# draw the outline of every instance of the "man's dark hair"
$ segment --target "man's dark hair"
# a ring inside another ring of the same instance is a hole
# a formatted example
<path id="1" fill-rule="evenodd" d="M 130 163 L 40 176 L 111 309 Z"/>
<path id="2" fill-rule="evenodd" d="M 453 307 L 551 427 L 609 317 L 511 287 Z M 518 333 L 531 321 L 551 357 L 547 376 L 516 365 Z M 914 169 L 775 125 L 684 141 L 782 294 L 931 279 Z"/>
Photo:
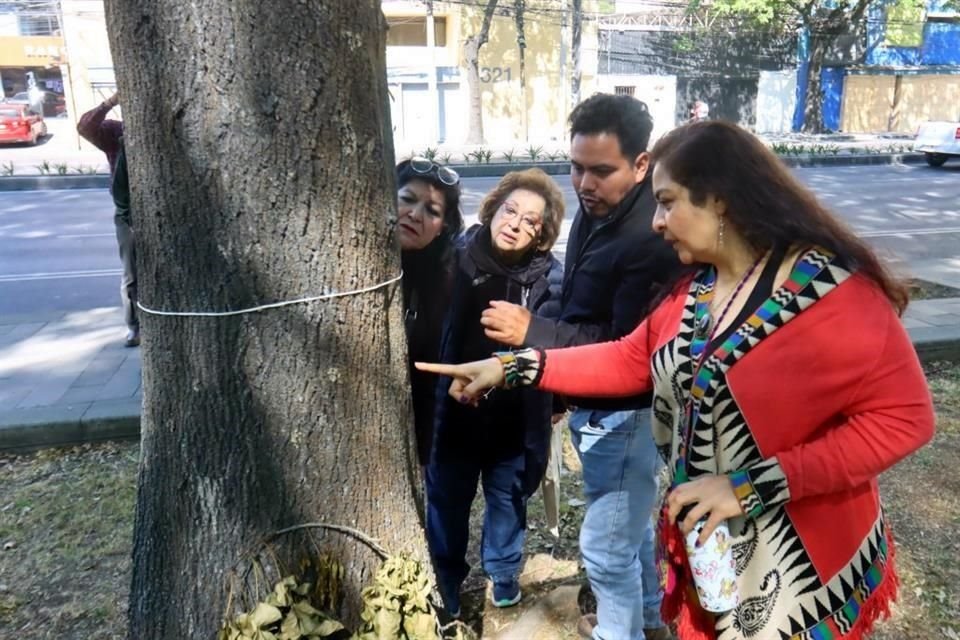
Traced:
<path id="1" fill-rule="evenodd" d="M 615 135 L 619 142 L 623 156 L 632 163 L 638 155 L 646 151 L 653 127 L 653 120 L 645 103 L 630 96 L 598 93 L 583 101 L 574 108 L 569 117 L 571 141 L 575 135 L 595 135 L 603 133 Z"/>

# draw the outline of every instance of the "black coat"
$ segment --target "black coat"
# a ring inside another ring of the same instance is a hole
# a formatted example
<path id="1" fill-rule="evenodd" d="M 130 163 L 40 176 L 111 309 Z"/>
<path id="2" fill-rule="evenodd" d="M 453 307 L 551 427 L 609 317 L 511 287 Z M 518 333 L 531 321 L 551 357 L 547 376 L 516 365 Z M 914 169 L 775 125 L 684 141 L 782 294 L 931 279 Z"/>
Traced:
<path id="1" fill-rule="evenodd" d="M 591 219 L 581 206 L 573 223 L 568 241 L 559 320 L 539 315 L 532 321 L 525 340 L 525 345 L 549 348 L 575 346 L 613 340 L 632 332 L 651 310 L 651 304 L 664 286 L 675 281 L 683 267 L 671 246 L 651 229 L 656 205 L 649 177 L 629 192 L 618 206 L 603 219 Z M 649 407 L 650 394 L 627 399 L 569 399 L 574 404 L 584 407 L 615 410 Z"/>
<path id="2" fill-rule="evenodd" d="M 562 283 L 562 265 L 548 252 L 539 252 L 526 264 L 516 267 L 503 267 L 491 254 L 488 227 L 478 225 L 467 231 L 458 250 L 457 270 L 440 348 L 440 360 L 446 363 L 459 363 L 467 359 L 489 356 L 492 351 L 510 349 L 484 337 L 479 315 L 491 299 L 503 299 L 523 305 L 534 314 L 557 319 L 560 309 L 560 290 Z M 496 390 L 476 408 L 456 403 L 447 393 L 451 379 L 441 378 L 437 387 L 433 459 L 445 463 L 467 460 L 484 464 L 521 455 L 525 456 L 524 487 L 530 494 L 536 489 L 545 471 L 551 430 L 552 395 L 530 389 L 510 391 Z"/>
<path id="3" fill-rule="evenodd" d="M 417 451 L 419 463 L 425 466 L 429 461 L 433 439 L 436 375 L 418 370 L 412 364 L 417 361 L 430 362 L 438 361 L 440 341 L 446 311 L 449 305 L 454 269 L 454 253 L 452 245 L 445 247 L 438 245 L 419 251 L 401 253 L 404 274 L 402 283 L 405 325 L 408 343 L 408 361 L 415 425 Z"/>

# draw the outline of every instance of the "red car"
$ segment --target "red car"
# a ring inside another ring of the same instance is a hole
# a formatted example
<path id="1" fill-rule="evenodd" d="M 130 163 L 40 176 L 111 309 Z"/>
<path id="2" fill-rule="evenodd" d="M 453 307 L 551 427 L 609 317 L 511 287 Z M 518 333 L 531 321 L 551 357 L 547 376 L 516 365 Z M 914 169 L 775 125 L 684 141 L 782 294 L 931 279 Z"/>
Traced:
<path id="1" fill-rule="evenodd" d="M 40 138 L 47 135 L 47 129 L 42 116 L 29 110 L 27 105 L 12 103 L 0 103 L 0 143 L 27 143 L 34 146 Z"/>

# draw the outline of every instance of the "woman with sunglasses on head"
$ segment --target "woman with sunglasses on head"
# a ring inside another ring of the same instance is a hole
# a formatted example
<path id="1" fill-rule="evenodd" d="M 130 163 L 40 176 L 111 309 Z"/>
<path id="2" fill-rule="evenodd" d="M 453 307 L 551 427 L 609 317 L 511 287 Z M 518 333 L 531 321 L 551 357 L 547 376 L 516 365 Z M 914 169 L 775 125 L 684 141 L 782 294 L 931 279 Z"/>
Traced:
<path id="1" fill-rule="evenodd" d="M 427 535 L 439 587 L 447 612 L 454 617 L 460 616 L 460 587 L 469 571 L 466 559 L 471 505 L 480 482 L 486 500 L 481 547 L 482 567 L 493 582 L 492 604 L 499 607 L 514 606 L 521 598 L 519 583 L 526 524 L 526 502 L 545 474 L 551 428 L 552 395 L 531 390 L 491 393 L 470 407 L 451 401 L 446 394 L 446 382 L 438 388 L 434 452 L 427 470 Z M 468 230 L 458 248 L 456 278 L 441 347 L 441 361 L 459 363 L 505 347 L 487 337 L 480 319 L 491 300 L 503 300 L 522 305 L 541 316 L 559 316 L 562 265 L 549 253 L 559 234 L 564 214 L 564 199 L 555 182 L 539 168 L 506 174 L 482 202 L 478 215 L 480 223 Z"/>
<path id="2" fill-rule="evenodd" d="M 760 140 L 733 124 L 711 121 L 682 126 L 662 138 L 653 149 L 653 187 L 659 204 L 653 224 L 686 263 L 699 267 L 633 333 L 618 341 L 570 349 L 508 353 L 465 365 L 424 367 L 455 378 L 449 393 L 468 403 L 486 388 L 525 386 L 576 396 L 626 396 L 653 390 L 654 438 L 669 461 L 673 479 L 658 528 L 665 568 L 664 620 L 677 621 L 680 639 L 818 638 L 861 640 L 896 598 L 895 547 L 881 507 L 877 477 L 933 437 L 933 405 L 920 363 L 899 318 L 908 301 L 906 288 L 894 279 L 869 246 L 825 209 Z M 709 592 L 700 593 L 706 571 L 690 569 L 701 548 L 719 548 L 731 549 L 735 578 L 719 588 L 726 601 L 719 611 Z"/>
<path id="3" fill-rule="evenodd" d="M 460 194 L 459 176 L 452 169 L 435 163 L 428 159 L 415 157 L 397 164 L 398 206 L 397 231 L 401 252 L 403 275 L 402 285 L 408 350 L 411 363 L 418 359 L 438 357 L 440 338 L 453 280 L 456 239 L 462 231 L 463 223 L 459 206 Z M 416 370 L 411 366 L 411 381 L 418 457 L 421 465 L 427 465 L 432 445 L 433 415 L 435 400 L 436 376 Z"/>

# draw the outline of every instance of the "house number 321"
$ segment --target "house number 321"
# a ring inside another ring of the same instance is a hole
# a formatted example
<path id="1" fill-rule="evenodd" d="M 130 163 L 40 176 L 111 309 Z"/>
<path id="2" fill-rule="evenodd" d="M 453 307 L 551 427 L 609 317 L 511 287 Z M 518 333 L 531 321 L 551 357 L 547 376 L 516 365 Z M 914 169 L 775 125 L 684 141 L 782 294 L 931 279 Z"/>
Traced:
<path id="1" fill-rule="evenodd" d="M 480 72 L 480 78 L 481 82 L 486 83 L 511 80 L 511 69 L 508 67 L 481 67 Z"/>

